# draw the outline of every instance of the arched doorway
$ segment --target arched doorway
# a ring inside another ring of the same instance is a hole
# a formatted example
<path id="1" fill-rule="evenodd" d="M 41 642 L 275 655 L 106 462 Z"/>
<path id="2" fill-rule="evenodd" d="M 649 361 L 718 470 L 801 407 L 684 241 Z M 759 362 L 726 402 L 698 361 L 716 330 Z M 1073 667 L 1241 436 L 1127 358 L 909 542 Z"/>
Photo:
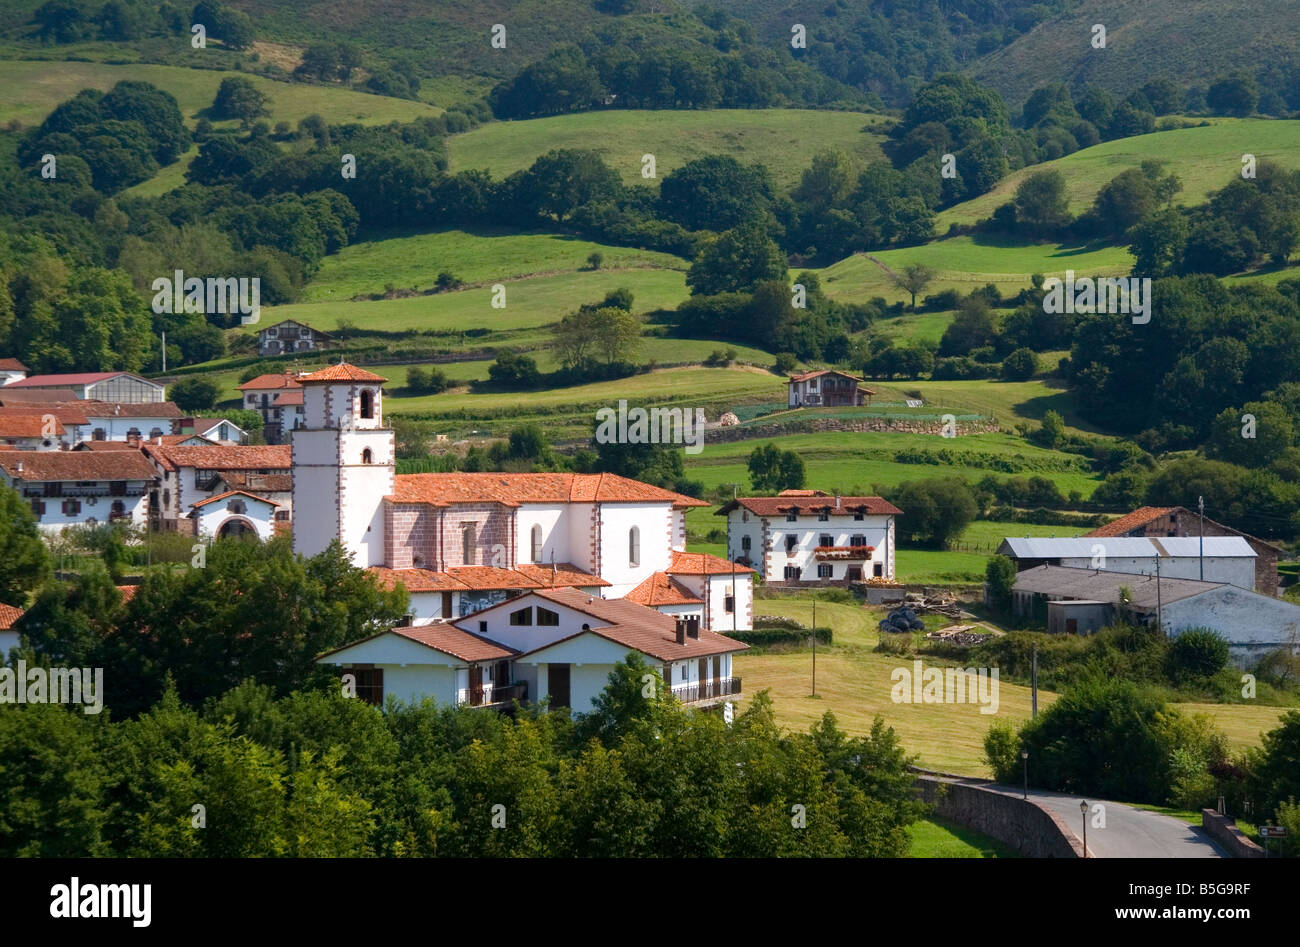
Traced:
<path id="1" fill-rule="evenodd" d="M 256 541 L 259 537 L 255 527 L 248 520 L 238 517 L 231 517 L 224 522 L 218 530 L 218 539 L 236 539 Z"/>

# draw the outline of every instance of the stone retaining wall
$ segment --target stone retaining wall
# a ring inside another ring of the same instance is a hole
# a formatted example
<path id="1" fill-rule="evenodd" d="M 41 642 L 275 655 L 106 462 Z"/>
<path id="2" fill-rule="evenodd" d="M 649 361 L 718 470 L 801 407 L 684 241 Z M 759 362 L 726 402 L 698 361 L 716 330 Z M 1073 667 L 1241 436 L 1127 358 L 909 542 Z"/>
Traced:
<path id="1" fill-rule="evenodd" d="M 915 781 L 925 802 L 935 804 L 938 816 L 990 836 L 1028 857 L 1045 858 L 1083 858 L 1082 844 L 1057 815 L 1035 802 L 991 790 L 980 780 L 920 772 Z"/>
<path id="2" fill-rule="evenodd" d="M 1235 858 L 1258 858 L 1265 857 L 1266 853 L 1262 847 L 1248 838 L 1236 827 L 1234 819 L 1218 814 L 1214 809 L 1202 809 L 1202 826 L 1206 833 L 1225 848 Z"/>

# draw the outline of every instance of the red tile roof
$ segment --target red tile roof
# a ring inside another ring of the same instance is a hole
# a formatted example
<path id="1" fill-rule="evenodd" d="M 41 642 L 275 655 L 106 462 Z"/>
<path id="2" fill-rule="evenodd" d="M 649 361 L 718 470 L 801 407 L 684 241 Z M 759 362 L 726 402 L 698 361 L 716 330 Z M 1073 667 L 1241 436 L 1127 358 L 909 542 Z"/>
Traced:
<path id="1" fill-rule="evenodd" d="M 35 389 L 13 390 L 15 385 L 11 384 L 7 386 L 0 387 L 0 404 L 7 406 L 25 406 L 33 402 L 39 403 L 43 406 L 47 404 L 81 404 L 85 402 L 79 400 L 79 396 L 77 392 L 71 389 Z"/>
<path id="2" fill-rule="evenodd" d="M 231 490 L 191 504 L 191 508 L 198 508 L 238 495 L 250 498 L 251 499 L 277 508 L 280 504 L 261 496 L 241 490 Z"/>
<path id="3" fill-rule="evenodd" d="M 130 602 L 134 597 L 139 588 L 139 585 L 117 585 L 116 588 L 121 595 L 123 604 Z"/>
<path id="4" fill-rule="evenodd" d="M 871 515 L 903 515 L 903 511 L 879 496 L 843 496 L 839 498 L 839 506 L 837 510 L 835 498 L 819 492 L 816 496 L 789 496 L 738 498 L 725 504 L 715 515 L 726 515 L 740 506 L 762 517 L 770 517 L 796 511 L 806 513 L 828 510 L 835 514 L 840 515 L 862 512 Z"/>
<path id="5" fill-rule="evenodd" d="M 736 651 L 747 650 L 749 646 L 719 634 L 701 629 L 698 638 L 687 637 L 684 645 L 676 642 L 676 619 L 627 599 L 602 599 L 574 590 L 556 590 L 529 593 L 593 617 L 590 632 L 626 647 L 665 661 L 677 660 Z M 557 643 L 551 643 L 533 650 L 540 651 Z M 518 600 L 505 604 L 518 607 Z"/>
<path id="6" fill-rule="evenodd" d="M 666 571 L 671 575 L 711 575 L 730 574 L 734 571 L 737 575 L 755 572 L 752 568 L 733 563 L 723 558 L 704 553 L 687 553 L 674 550 L 671 565 Z"/>
<path id="7" fill-rule="evenodd" d="M 822 370 L 814 370 L 796 374 L 789 376 L 789 380 L 793 382 L 800 382 L 825 375 L 831 374 L 852 379 L 862 383 L 864 379 L 842 371 L 824 369 Z"/>
<path id="8" fill-rule="evenodd" d="M 525 563 L 516 565 L 515 571 L 530 579 L 540 587 L 608 587 L 610 583 L 598 576 L 587 572 L 569 563 L 555 563 L 553 568 L 551 564 L 537 564 Z"/>
<path id="9" fill-rule="evenodd" d="M 1091 537 L 1118 537 L 1176 509 L 1178 507 L 1155 507 L 1145 506 L 1133 511 L 1083 535 Z"/>
<path id="10" fill-rule="evenodd" d="M 239 391 L 252 390 L 296 389 L 301 387 L 298 381 L 299 372 L 289 372 L 262 374 L 238 386 Z"/>
<path id="11" fill-rule="evenodd" d="M 5 414 L 0 416 L 0 437 L 44 437 L 45 423 L 43 415 L 37 414 L 21 415 L 17 414 L 11 415 Z M 63 424 L 54 417 L 54 436 L 66 433 Z"/>
<path id="12" fill-rule="evenodd" d="M 0 603 L 0 630 L 9 630 L 25 613 L 24 609 L 2 603 Z M 4 659 L 4 655 L 0 655 L 0 659 Z"/>
<path id="13" fill-rule="evenodd" d="M 99 441 L 91 440 L 79 442 L 72 450 L 76 452 L 107 452 L 131 450 L 140 451 L 139 445 L 125 441 Z"/>
<path id="14" fill-rule="evenodd" d="M 301 384 L 355 381 L 360 382 L 384 382 L 388 379 L 344 362 L 336 364 L 300 377 L 297 381 Z"/>
<path id="15" fill-rule="evenodd" d="M 222 445 L 200 446 L 158 446 L 150 441 L 142 445 L 146 453 L 155 458 L 170 472 L 182 467 L 217 471 L 232 470 L 290 470 L 292 465 L 291 445 L 228 446 Z"/>
<path id="16" fill-rule="evenodd" d="M 16 358 L 0 358 L 0 371 L 21 371 L 25 372 L 29 369 Z"/>
<path id="17" fill-rule="evenodd" d="M 526 503 L 611 502 L 668 502 L 678 508 L 708 506 L 706 502 L 613 474 L 527 473 L 451 473 L 447 474 L 412 474 L 395 476 L 395 493 L 388 499 L 401 503 L 418 503 L 446 506 L 459 503 L 476 503 L 493 502 L 512 507 Z"/>
<path id="18" fill-rule="evenodd" d="M 104 451 L 100 452 L 52 451 L 28 451 L 19 453 L 6 453 L 0 460 L 0 467 L 11 477 L 29 482 L 46 481 L 127 481 L 153 480 L 158 474 L 152 464 L 139 451 Z M 22 465 L 21 473 L 17 468 Z"/>
<path id="19" fill-rule="evenodd" d="M 174 402 L 166 401 L 162 402 L 120 403 L 89 400 L 75 402 L 71 406 L 83 409 L 87 417 L 91 419 L 115 417 L 177 419 L 183 417 L 183 412 Z"/>
<path id="20" fill-rule="evenodd" d="M 625 599 L 650 608 L 671 605 L 703 605 L 702 600 L 697 597 L 687 588 L 664 572 L 656 572 L 627 594 Z"/>
<path id="21" fill-rule="evenodd" d="M 606 587 L 611 583 L 567 563 L 556 563 L 554 577 L 550 565 L 542 567 L 530 564 L 522 564 L 515 570 L 482 566 L 452 567 L 444 571 L 421 569 L 391 569 L 384 567 L 371 567 L 369 571 L 386 587 L 391 589 L 399 580 L 410 592 L 443 591 L 476 591 L 580 587 Z"/>
<path id="22" fill-rule="evenodd" d="M 439 652 L 467 661 L 481 661 L 505 659 L 518 654 L 514 650 L 447 623 L 437 623 L 432 625 L 394 627 L 327 652 L 317 657 L 318 661 L 324 658 L 388 634 L 397 635 Z"/>
<path id="23" fill-rule="evenodd" d="M 276 395 L 271 406 L 279 407 L 305 404 L 304 395 L 301 389 L 293 389 L 291 390 L 285 390 Z"/>
<path id="24" fill-rule="evenodd" d="M 292 473 L 259 474 L 242 471 L 219 470 L 218 475 L 219 479 L 232 489 L 254 491 L 258 496 L 270 493 L 288 493 L 292 491 Z"/>

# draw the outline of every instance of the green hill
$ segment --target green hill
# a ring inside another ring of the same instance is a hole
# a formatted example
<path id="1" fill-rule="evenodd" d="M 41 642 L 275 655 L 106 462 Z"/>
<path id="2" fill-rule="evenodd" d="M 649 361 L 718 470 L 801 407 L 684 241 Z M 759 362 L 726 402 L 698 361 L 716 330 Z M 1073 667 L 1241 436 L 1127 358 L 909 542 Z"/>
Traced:
<path id="1" fill-rule="evenodd" d="M 1016 109 L 1035 87 L 1052 81 L 1096 84 L 1125 94 L 1157 77 L 1170 77 L 1181 85 L 1206 84 L 1218 75 L 1240 68 L 1253 72 L 1264 62 L 1294 60 L 1300 45 L 1296 25 L 1300 20 L 1300 0 L 1081 0 L 1071 11 L 1054 15 L 1004 48 L 985 55 L 969 69 L 975 78 L 998 89 Z M 1106 49 L 1094 49 L 1091 44 L 1093 24 L 1107 26 Z"/>
<path id="2" fill-rule="evenodd" d="M 451 170 L 487 169 L 497 178 L 527 168 L 539 155 L 558 148 L 589 148 L 601 152 L 606 162 L 620 172 L 627 184 L 642 182 L 642 155 L 654 154 L 658 179 L 688 161 L 710 154 L 729 154 L 743 163 L 761 162 L 768 167 L 778 188 L 792 188 L 817 151 L 840 147 L 863 163 L 882 158 L 880 127 L 888 121 L 881 116 L 863 113 L 776 109 L 756 110 L 723 109 L 682 111 L 608 110 L 514 122 L 492 123 L 448 139 Z"/>
<path id="3" fill-rule="evenodd" d="M 1300 167 L 1300 121 L 1249 119 L 1213 119 L 1213 124 L 1120 139 L 1083 149 L 1065 157 L 1023 169 L 1002 180 L 992 191 L 937 214 L 936 229 L 941 233 L 951 224 L 967 225 L 991 216 L 995 209 L 1012 198 L 1020 182 L 1031 173 L 1047 169 L 1058 169 L 1064 177 L 1072 214 L 1085 212 L 1100 188 L 1125 169 L 1139 166 L 1143 160 L 1155 159 L 1165 162 L 1165 168 L 1179 175 L 1183 186 L 1175 201 L 1186 206 L 1202 203 L 1209 192 L 1223 187 L 1240 173 L 1242 155 L 1248 153 L 1293 168 Z"/>

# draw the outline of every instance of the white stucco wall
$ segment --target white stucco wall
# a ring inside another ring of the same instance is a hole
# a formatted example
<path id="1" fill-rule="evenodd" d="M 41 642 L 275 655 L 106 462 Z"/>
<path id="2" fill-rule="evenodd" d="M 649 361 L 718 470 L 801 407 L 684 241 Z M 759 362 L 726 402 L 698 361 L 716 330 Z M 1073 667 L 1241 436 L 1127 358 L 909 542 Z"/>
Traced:
<path id="1" fill-rule="evenodd" d="M 220 501 L 198 508 L 197 527 L 200 536 L 217 536 L 223 526 L 229 519 L 240 519 L 252 525 L 261 541 L 267 541 L 272 538 L 274 531 L 274 517 L 276 506 L 240 495 L 232 499 L 241 499 L 245 505 L 245 513 L 234 513 L 227 509 L 227 501 Z"/>
<path id="2" fill-rule="evenodd" d="M 667 570 L 671 563 L 672 549 L 670 536 L 672 509 L 669 503 L 605 503 L 600 505 L 601 525 L 601 577 L 612 584 L 604 597 L 621 598 L 655 572 Z M 640 530 L 640 553 L 638 565 L 629 563 L 629 533 L 634 526 Z"/>
<path id="3" fill-rule="evenodd" d="M 1205 556 L 1204 561 L 1204 581 L 1230 584 L 1242 589 L 1255 590 L 1255 557 L 1215 557 Z M 1168 557 L 1160 559 L 1160 574 L 1162 578 L 1202 579 L 1200 557 Z M 1151 557 L 1123 557 L 1105 556 L 1105 571 L 1118 572 L 1137 575 L 1155 575 L 1155 564 Z M 1091 557 L 1061 558 L 1060 564 L 1065 567 L 1084 568 L 1094 568 Z"/>
<path id="4" fill-rule="evenodd" d="M 527 504 L 516 509 L 516 533 L 518 544 L 516 563 L 526 564 L 531 563 L 542 564 L 575 562 L 573 534 L 577 531 L 571 522 L 572 514 L 567 505 Z M 532 531 L 535 526 L 540 526 L 542 531 L 542 548 L 540 558 L 534 559 L 532 553 Z M 585 558 L 587 543 L 584 536 L 581 546 L 582 555 L 577 558 Z M 589 526 L 589 506 L 580 505 L 587 518 L 585 525 Z M 575 518 L 582 521 L 582 514 Z"/>
<path id="5" fill-rule="evenodd" d="M 1248 667 L 1269 652 L 1290 644 L 1294 635 L 1300 634 L 1300 607 L 1282 600 L 1234 587 L 1223 587 L 1165 605 L 1162 611 L 1162 623 L 1171 638 L 1194 627 L 1207 627 L 1217 631 L 1229 642 L 1231 659 L 1237 666 Z"/>

